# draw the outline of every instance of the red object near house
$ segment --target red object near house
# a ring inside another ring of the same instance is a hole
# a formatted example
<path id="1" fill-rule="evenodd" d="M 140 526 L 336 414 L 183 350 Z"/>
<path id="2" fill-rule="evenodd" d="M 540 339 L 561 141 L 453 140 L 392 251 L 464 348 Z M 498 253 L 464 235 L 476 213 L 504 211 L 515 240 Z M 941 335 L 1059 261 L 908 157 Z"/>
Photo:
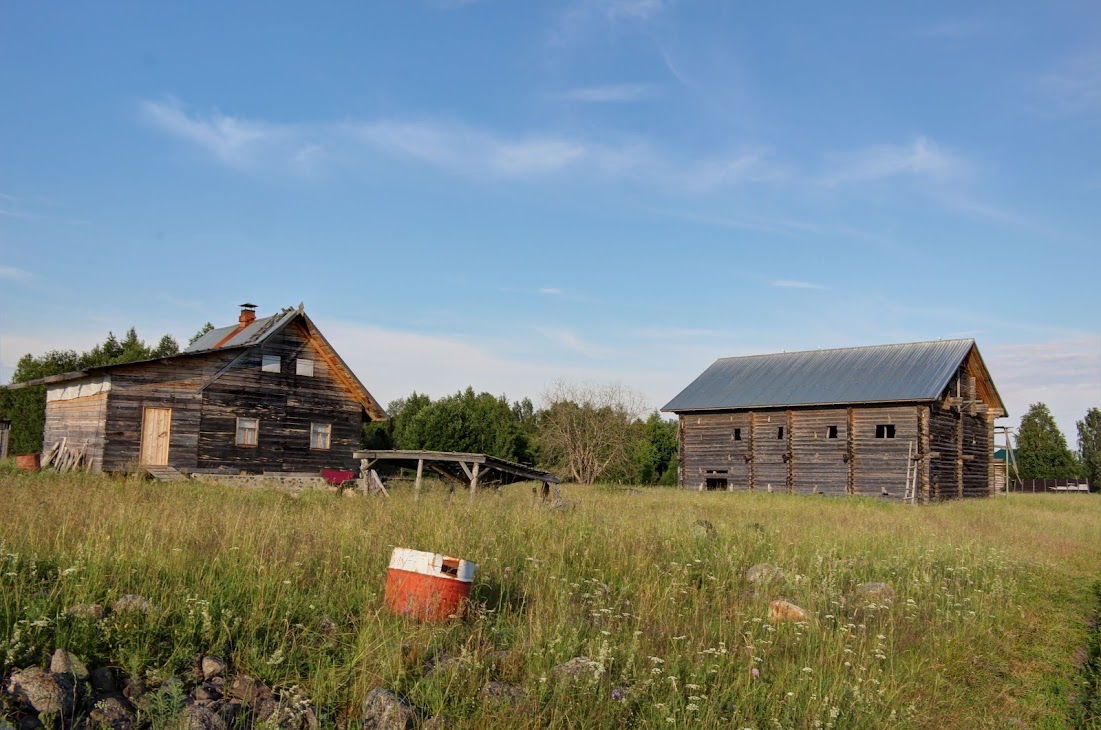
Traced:
<path id="1" fill-rule="evenodd" d="M 322 469 L 321 474 L 329 484 L 338 486 L 354 480 L 355 476 L 355 472 L 348 470 L 326 469 Z"/>
<path id="2" fill-rule="evenodd" d="M 21 470 L 32 471 L 38 471 L 40 467 L 40 455 L 36 453 L 36 454 L 21 455 L 15 457 L 16 467 Z"/>

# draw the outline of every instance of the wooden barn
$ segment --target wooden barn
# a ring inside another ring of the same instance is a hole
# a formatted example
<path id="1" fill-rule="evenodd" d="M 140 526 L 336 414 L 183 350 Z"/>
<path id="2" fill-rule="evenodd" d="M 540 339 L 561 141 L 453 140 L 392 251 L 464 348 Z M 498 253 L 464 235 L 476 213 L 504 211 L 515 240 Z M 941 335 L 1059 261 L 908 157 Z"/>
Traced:
<path id="1" fill-rule="evenodd" d="M 924 501 L 993 495 L 995 489 L 994 420 L 1008 414 L 973 339 L 953 340 L 787 353 L 719 359 L 662 409 L 679 415 L 679 485 L 691 489 L 751 490 L 848 495 L 878 495 Z"/>
<path id="2" fill-rule="evenodd" d="M 360 445 L 363 422 L 387 419 L 384 411 L 307 316 L 303 307 L 285 309 L 271 317 L 256 318 L 254 305 L 245 304 L 236 324 L 207 332 L 180 354 L 153 360 L 93 368 L 11 386 L 47 385 L 44 450 L 64 439 L 67 449 L 83 447 L 87 466 L 94 471 L 131 471 L 147 467 L 171 467 L 184 472 L 227 471 L 232 474 L 275 472 L 318 472 L 321 468 L 358 469 L 353 453 Z"/>

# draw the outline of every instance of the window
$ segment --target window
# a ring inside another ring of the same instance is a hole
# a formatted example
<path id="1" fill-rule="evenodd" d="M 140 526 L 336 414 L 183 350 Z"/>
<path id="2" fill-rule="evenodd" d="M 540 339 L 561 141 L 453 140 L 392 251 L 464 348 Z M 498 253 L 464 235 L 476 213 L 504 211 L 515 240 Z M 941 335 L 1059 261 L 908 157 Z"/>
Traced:
<path id="1" fill-rule="evenodd" d="M 777 439 L 780 440 L 784 438 L 784 428 L 785 427 L 781 426 L 777 428 Z"/>
<path id="2" fill-rule="evenodd" d="M 252 447 L 257 446 L 258 440 L 258 434 L 259 420 L 255 418 L 246 418 L 238 417 L 236 421 L 236 433 L 235 442 L 237 446 Z"/>
<path id="3" fill-rule="evenodd" d="M 738 441 L 742 440 L 741 435 L 741 429 L 739 428 L 735 428 L 733 434 L 733 440 Z"/>
<path id="4" fill-rule="evenodd" d="M 266 372 L 281 373 L 281 361 L 279 355 L 270 355 L 264 354 L 262 357 L 262 371 Z"/>
<path id="5" fill-rule="evenodd" d="M 875 435 L 877 439 L 891 439 L 895 438 L 895 425 L 891 424 L 876 424 L 876 433 Z"/>
<path id="6" fill-rule="evenodd" d="M 296 374 L 300 376 L 313 377 L 314 375 L 314 361 L 310 359 L 297 358 L 296 363 Z"/>
<path id="7" fill-rule="evenodd" d="M 838 438 L 838 429 L 836 425 L 832 425 L 827 427 L 827 439 L 834 439 Z"/>
<path id="8" fill-rule="evenodd" d="M 331 439 L 331 424 L 311 423 L 310 434 L 310 449 L 326 450 L 330 449 Z"/>

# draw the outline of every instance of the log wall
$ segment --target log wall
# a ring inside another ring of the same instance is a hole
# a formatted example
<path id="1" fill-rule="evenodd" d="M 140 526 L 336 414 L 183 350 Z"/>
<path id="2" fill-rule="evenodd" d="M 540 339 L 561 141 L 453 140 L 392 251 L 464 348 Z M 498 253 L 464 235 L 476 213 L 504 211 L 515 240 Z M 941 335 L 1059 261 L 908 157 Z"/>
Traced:
<path id="1" fill-rule="evenodd" d="M 680 414 L 680 462 L 682 487 L 692 489 L 706 489 L 710 479 L 726 477 L 729 488 L 802 493 L 889 495 L 900 499 L 904 494 L 908 459 L 912 452 L 915 464 L 927 449 L 923 437 L 922 414 L 929 407 L 917 405 L 842 408 L 814 408 Z M 877 426 L 894 426 L 894 438 L 877 437 Z"/>
<path id="2" fill-rule="evenodd" d="M 107 402 L 103 471 L 127 471 L 136 469 L 139 463 L 143 416 L 145 407 L 172 409 L 168 461 L 170 466 L 186 470 L 196 467 L 202 404 L 201 388 L 217 376 L 220 370 L 238 355 L 238 350 L 199 356 L 191 356 L 112 368 L 112 386 Z"/>
<path id="3" fill-rule="evenodd" d="M 352 452 L 360 447 L 364 411 L 332 370 L 323 354 L 300 325 L 293 324 L 237 361 L 203 392 L 201 425 L 198 446 L 198 468 L 228 467 L 233 470 L 251 472 L 269 471 L 308 472 L 325 468 L 358 469 L 358 461 L 352 458 Z M 236 446 L 237 417 L 259 419 L 257 446 Z M 331 440 L 329 450 L 310 449 L 310 423 L 331 424 Z M 280 372 L 262 371 L 262 355 L 274 355 L 280 358 Z M 313 360 L 313 376 L 297 375 L 296 360 L 300 358 Z"/>

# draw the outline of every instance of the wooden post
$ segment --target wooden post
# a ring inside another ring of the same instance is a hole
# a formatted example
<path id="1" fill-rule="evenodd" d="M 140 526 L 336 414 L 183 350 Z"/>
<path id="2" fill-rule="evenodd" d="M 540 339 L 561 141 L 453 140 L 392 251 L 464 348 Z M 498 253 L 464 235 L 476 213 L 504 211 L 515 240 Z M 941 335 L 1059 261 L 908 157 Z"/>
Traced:
<path id="1" fill-rule="evenodd" d="M 756 463 L 755 442 L 756 420 L 756 413 L 751 411 L 749 414 L 749 452 L 750 456 L 749 467 L 749 488 L 752 492 L 756 487 Z"/>
<path id="2" fill-rule="evenodd" d="M 423 457 L 422 459 L 418 459 L 415 483 L 415 501 L 419 499 L 422 483 L 422 478 L 424 462 Z"/>
<path id="3" fill-rule="evenodd" d="M 855 481 L 856 483 L 856 443 L 854 431 L 855 423 L 854 409 L 850 406 L 847 410 L 846 421 L 846 436 L 847 442 L 846 446 L 848 458 L 848 467 L 846 491 L 849 495 L 855 494 L 856 490 Z"/>
<path id="4" fill-rule="evenodd" d="M 470 485 L 470 491 L 472 497 L 477 491 L 479 471 L 480 466 L 476 461 L 473 465 L 472 474 Z"/>

